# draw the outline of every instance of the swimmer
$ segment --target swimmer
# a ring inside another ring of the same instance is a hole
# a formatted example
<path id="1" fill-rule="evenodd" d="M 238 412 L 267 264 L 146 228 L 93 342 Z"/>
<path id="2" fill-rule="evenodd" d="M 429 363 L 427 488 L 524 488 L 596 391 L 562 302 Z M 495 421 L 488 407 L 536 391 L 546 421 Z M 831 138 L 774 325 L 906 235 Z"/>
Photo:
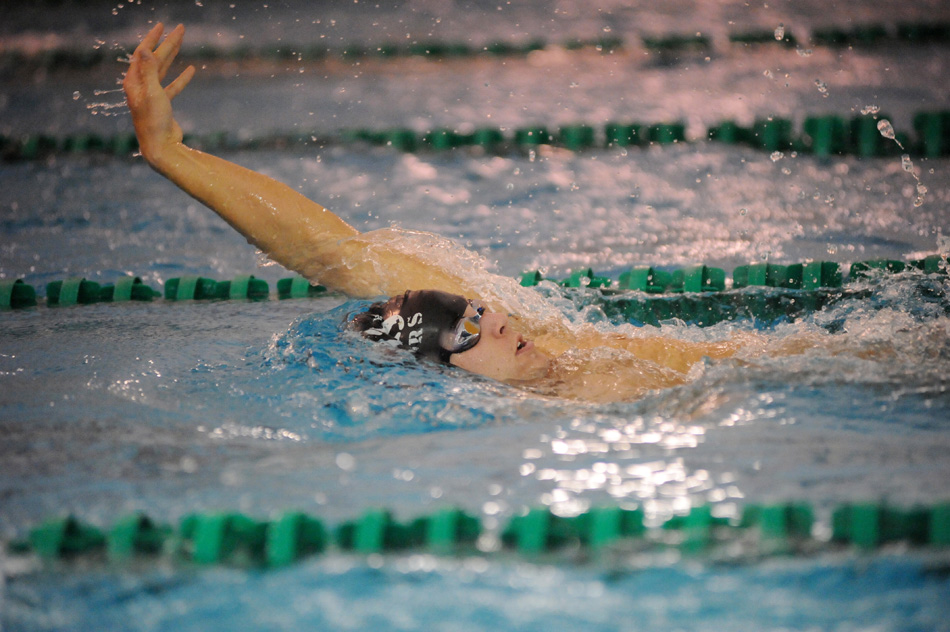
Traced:
<path id="1" fill-rule="evenodd" d="M 474 256 L 436 235 L 391 229 L 360 233 L 338 216 L 284 184 L 230 162 L 186 146 L 171 104 L 196 74 L 191 65 L 166 86 L 162 85 L 182 44 L 185 28 L 180 24 L 163 39 L 164 25 L 156 24 L 133 52 L 123 85 L 142 156 L 153 169 L 218 214 L 249 241 L 281 265 L 327 287 L 357 298 L 391 296 L 351 320 L 351 327 L 370 339 L 411 350 L 418 356 L 545 394 L 598 401 L 632 400 L 649 391 L 685 383 L 691 368 L 705 358 L 718 359 L 762 349 L 762 336 L 748 333 L 717 343 L 694 343 L 666 337 L 644 337 L 602 332 L 590 327 L 570 326 L 554 313 L 539 318 L 537 308 L 530 319 L 513 315 L 521 301 L 515 283 L 473 268 Z M 439 258 L 427 253 L 438 249 Z"/>

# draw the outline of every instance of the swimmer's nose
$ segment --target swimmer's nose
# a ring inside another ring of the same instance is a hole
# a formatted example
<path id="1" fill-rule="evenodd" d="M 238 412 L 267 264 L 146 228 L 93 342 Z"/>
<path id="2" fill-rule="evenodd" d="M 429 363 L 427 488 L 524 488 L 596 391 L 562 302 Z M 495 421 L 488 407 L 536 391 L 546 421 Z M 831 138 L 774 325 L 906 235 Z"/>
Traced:
<path id="1" fill-rule="evenodd" d="M 487 334 L 499 337 L 504 336 L 508 322 L 508 315 L 498 312 L 491 312 L 483 315 L 481 319 L 482 334 Z"/>

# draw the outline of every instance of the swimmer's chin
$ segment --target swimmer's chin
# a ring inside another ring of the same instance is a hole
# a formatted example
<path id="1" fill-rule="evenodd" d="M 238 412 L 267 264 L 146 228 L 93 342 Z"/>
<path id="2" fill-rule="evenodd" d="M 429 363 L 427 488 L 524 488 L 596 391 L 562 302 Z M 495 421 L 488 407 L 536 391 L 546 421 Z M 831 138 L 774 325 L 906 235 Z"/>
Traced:
<path id="1" fill-rule="evenodd" d="M 550 377 L 554 370 L 554 360 L 546 354 L 536 349 L 526 347 L 522 351 L 534 355 L 533 361 L 530 366 L 526 366 L 520 371 L 518 375 L 510 376 L 500 380 L 507 384 L 515 386 L 529 386 Z"/>

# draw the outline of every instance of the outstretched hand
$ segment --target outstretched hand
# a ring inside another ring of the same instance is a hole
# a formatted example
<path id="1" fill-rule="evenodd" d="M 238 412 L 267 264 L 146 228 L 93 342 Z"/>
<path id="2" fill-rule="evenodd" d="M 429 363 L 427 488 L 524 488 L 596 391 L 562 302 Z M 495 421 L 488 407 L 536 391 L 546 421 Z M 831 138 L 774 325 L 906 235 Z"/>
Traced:
<path id="1" fill-rule="evenodd" d="M 182 130 L 174 118 L 171 102 L 187 85 L 195 74 L 195 66 L 189 66 L 173 81 L 163 88 L 161 84 L 180 49 L 184 34 L 184 25 L 179 25 L 161 42 L 164 26 L 160 23 L 151 29 L 133 53 L 123 86 L 142 154 L 150 164 L 156 165 L 164 150 L 182 141 Z"/>

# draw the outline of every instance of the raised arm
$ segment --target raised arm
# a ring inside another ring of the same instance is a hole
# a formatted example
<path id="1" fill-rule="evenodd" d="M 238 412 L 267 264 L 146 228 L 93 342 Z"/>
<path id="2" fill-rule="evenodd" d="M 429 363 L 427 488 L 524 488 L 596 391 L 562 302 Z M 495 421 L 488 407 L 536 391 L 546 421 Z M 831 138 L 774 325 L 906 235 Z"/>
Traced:
<path id="1" fill-rule="evenodd" d="M 408 289 L 437 289 L 477 298 L 486 298 L 471 281 L 471 263 L 458 250 L 433 241 L 436 237 L 384 229 L 362 234 L 331 212 L 287 186 L 261 174 L 183 145 L 183 132 L 173 116 L 171 101 L 185 88 L 196 72 L 191 65 L 165 87 L 161 85 L 182 43 L 185 28 L 179 24 L 162 42 L 163 25 L 157 24 L 134 51 L 123 85 L 142 155 L 153 168 L 200 202 L 212 209 L 273 260 L 310 279 L 351 295 L 367 297 L 400 294 Z"/>
<path id="2" fill-rule="evenodd" d="M 196 72 L 192 65 L 165 87 L 161 85 L 182 43 L 185 28 L 179 24 L 162 42 L 163 26 L 158 23 L 136 48 L 123 84 L 142 155 L 153 168 L 189 194 L 216 212 L 251 242 L 284 266 L 305 274 L 312 258 L 333 257 L 334 242 L 360 234 L 336 215 L 287 186 L 270 178 L 227 161 L 185 146 L 181 128 L 174 119 L 171 102 L 187 85 Z"/>

